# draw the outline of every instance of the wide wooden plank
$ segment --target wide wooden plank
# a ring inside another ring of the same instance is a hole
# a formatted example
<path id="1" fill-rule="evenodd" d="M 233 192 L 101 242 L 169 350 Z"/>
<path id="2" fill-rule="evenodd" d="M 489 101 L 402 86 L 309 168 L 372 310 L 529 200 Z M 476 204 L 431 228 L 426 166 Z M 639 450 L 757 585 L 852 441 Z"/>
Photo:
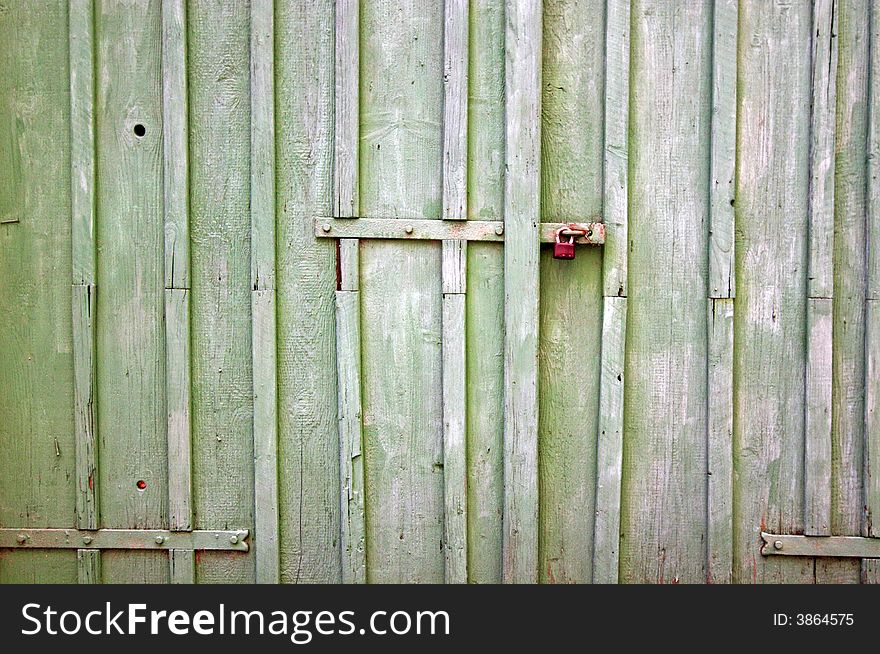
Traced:
<path id="1" fill-rule="evenodd" d="M 594 531 L 592 583 L 617 583 L 619 565 L 622 456 L 623 452 L 624 386 L 627 298 L 613 296 L 604 298 L 603 307 L 600 395 L 596 474 L 595 527 Z"/>
<path id="2" fill-rule="evenodd" d="M 604 96 L 605 105 L 604 120 L 604 184 L 603 217 L 609 236 L 603 259 L 603 278 L 604 296 L 627 296 L 627 235 L 629 156 L 630 19 L 631 0 L 607 0 Z"/>
<path id="3" fill-rule="evenodd" d="M 336 325 L 337 349 L 340 474 L 342 579 L 344 583 L 366 583 L 366 539 L 363 442 L 362 426 L 360 294 L 355 291 L 336 291 Z"/>
<path id="4" fill-rule="evenodd" d="M 251 189 L 251 278 L 252 344 L 254 412 L 255 544 L 256 579 L 258 583 L 278 583 L 280 579 L 278 469 L 277 335 L 275 290 L 276 276 L 275 163 L 274 4 L 270 2 L 257 2 L 251 5 Z"/>
<path id="5" fill-rule="evenodd" d="M 361 241 L 360 249 L 362 312 L 370 319 L 362 321 L 365 483 L 367 498 L 367 540 L 368 580 L 372 582 L 440 582 L 444 579 L 443 522 L 441 303 L 441 244 Z M 360 74 L 371 83 L 361 88 L 360 214 L 438 220 L 442 209 L 441 171 L 442 159 L 442 4 L 408 1 L 392 4 L 375 0 L 361 4 Z"/>
<path id="6" fill-rule="evenodd" d="M 497 583 L 501 582 L 503 474 L 503 338 L 498 338 L 503 332 L 503 248 L 493 243 L 470 243 L 467 255 L 468 274 L 467 313 L 467 386 L 468 538 L 468 576 L 471 583 Z M 471 42 L 470 53 L 468 154 L 469 158 L 468 217 L 497 221 L 503 219 L 504 129 L 504 0 L 473 0 L 470 4 Z"/>
<path id="7" fill-rule="evenodd" d="M 711 50 L 705 44 L 712 30 L 710 2 L 673 3 L 647 0 L 632 4 L 632 46 L 631 97 L 641 100 L 630 107 L 630 198 L 626 365 L 627 371 L 620 558 L 621 582 L 696 583 L 706 580 L 705 542 L 707 527 L 706 479 L 707 461 L 707 301 L 710 134 Z"/>
<path id="8" fill-rule="evenodd" d="M 190 187 L 193 473 L 196 481 L 193 491 L 194 528 L 251 528 L 254 523 L 254 479 L 250 213 L 250 81 L 249 66 L 250 18 L 249 3 L 239 0 L 220 4 L 202 0 L 187 4 L 190 131 Z M 254 582 L 254 554 L 214 552 L 198 556 L 196 576 L 199 582 Z"/>
<path id="9" fill-rule="evenodd" d="M 828 298 L 809 298 L 807 302 L 807 316 L 806 320 L 807 338 L 805 416 L 805 455 L 804 472 L 805 496 L 805 522 L 804 533 L 808 535 L 830 535 L 831 519 L 831 485 L 832 361 L 832 300 Z"/>
<path id="10" fill-rule="evenodd" d="M 77 444 L 86 433 L 77 429 L 74 417 L 74 372 L 71 282 L 79 272 L 72 261 L 72 229 L 82 225 L 71 220 L 72 189 L 76 186 L 70 131 L 81 124 L 71 114 L 71 90 L 76 87 L 78 117 L 91 116 L 91 93 L 83 95 L 79 83 L 68 75 L 68 42 L 74 41 L 74 69 L 84 74 L 91 71 L 90 34 L 79 29 L 91 12 L 89 5 L 71 7 L 72 31 L 68 39 L 68 2 L 38 3 L 19 0 L 4 3 L 0 25 L 0 171 L 0 339 L 0 525 L 26 524 L 30 526 L 73 525 L 77 519 L 79 480 L 75 464 Z M 18 552 L 7 550 L 0 555 L 0 583 L 76 583 L 77 567 L 75 552 Z M 92 245 L 76 263 L 87 267 L 93 255 Z M 78 161 L 91 163 L 91 155 L 80 149 Z M 77 143 L 77 148 L 91 143 L 90 134 Z"/>
<path id="11" fill-rule="evenodd" d="M 712 47 L 712 107 L 711 130 L 710 210 L 709 293 L 712 298 L 735 297 L 734 250 L 734 187 L 736 156 L 736 89 L 737 69 L 736 64 L 738 9 L 738 0 L 715 0 L 713 12 Z"/>
<path id="12" fill-rule="evenodd" d="M 162 114 L 162 30 L 161 3 L 157 1 L 126 5 L 103 1 L 95 4 L 96 94 L 95 110 L 96 160 L 96 197 L 97 284 L 101 296 L 96 313 L 97 420 L 100 451 L 97 482 L 101 505 L 99 526 L 121 528 L 166 528 L 168 512 L 164 251 L 163 127 Z M 163 582 L 168 574 L 166 557 L 159 553 L 114 551 L 101 554 L 104 582 Z"/>
<path id="13" fill-rule="evenodd" d="M 757 537 L 762 525 L 779 533 L 803 533 L 804 524 L 803 487 L 805 374 L 805 323 L 807 290 L 805 276 L 791 274 L 807 261 L 810 103 L 811 94 L 810 55 L 811 12 L 808 3 L 781 5 L 752 0 L 740 3 L 738 50 L 738 97 L 736 211 L 737 236 L 737 309 L 734 318 L 734 372 L 738 389 L 734 397 L 734 495 L 734 582 L 811 582 L 814 563 L 808 559 L 760 557 Z"/>
<path id="14" fill-rule="evenodd" d="M 314 239 L 313 214 L 333 215 L 334 1 L 275 3 L 276 165 L 277 318 L 278 426 L 281 580 L 286 583 L 303 582 L 337 583 L 341 580 L 339 445 L 337 421 L 336 345 L 335 327 L 336 249 L 334 242 Z"/>
<path id="15" fill-rule="evenodd" d="M 733 358 L 734 303 L 732 298 L 710 299 L 708 322 L 708 410 L 707 419 L 708 431 L 707 452 L 708 464 L 707 513 L 708 581 L 712 583 L 730 583 L 732 575 L 733 525 L 733 400 L 734 391 Z"/>
<path id="16" fill-rule="evenodd" d="M 599 385 L 602 319 L 602 248 L 579 247 L 575 261 L 553 260 L 551 247 L 544 247 L 540 259 L 539 430 L 539 580 L 547 583 L 586 583 L 592 577 L 596 446 L 598 430 Z M 543 4 L 543 39 L 544 43 L 541 127 L 541 216 L 544 221 L 562 221 L 567 215 L 602 215 L 603 97 L 597 90 L 602 89 L 604 72 L 604 1 L 545 0 Z"/>
<path id="17" fill-rule="evenodd" d="M 538 581 L 538 389 L 539 252 L 537 234 L 540 211 L 540 147 L 542 20 L 540 0 L 527 0 L 523 2 L 508 1 L 506 8 L 505 66 L 506 152 L 504 218 L 506 231 L 504 254 L 505 321 L 504 507 L 503 580 L 508 583 L 528 583 Z"/>

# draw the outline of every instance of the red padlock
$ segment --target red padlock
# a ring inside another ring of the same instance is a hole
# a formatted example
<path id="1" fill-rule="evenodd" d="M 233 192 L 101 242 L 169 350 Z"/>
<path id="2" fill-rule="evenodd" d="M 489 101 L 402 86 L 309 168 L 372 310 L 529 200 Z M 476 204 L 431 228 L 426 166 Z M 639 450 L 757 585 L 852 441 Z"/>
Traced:
<path id="1" fill-rule="evenodd" d="M 561 228 L 556 233 L 553 254 L 554 259 L 570 260 L 575 258 L 575 235 L 568 235 L 568 241 L 564 242 L 562 240 L 562 233 L 566 228 Z"/>

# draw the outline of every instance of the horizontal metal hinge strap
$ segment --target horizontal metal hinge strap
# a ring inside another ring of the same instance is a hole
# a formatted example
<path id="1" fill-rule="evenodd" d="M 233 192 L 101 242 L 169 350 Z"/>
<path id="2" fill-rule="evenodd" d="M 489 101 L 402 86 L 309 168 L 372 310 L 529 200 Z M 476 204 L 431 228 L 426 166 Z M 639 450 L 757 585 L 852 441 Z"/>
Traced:
<path id="1" fill-rule="evenodd" d="M 834 557 L 880 558 L 880 538 L 848 536 L 814 536 L 792 535 L 777 535 L 762 532 L 761 536 L 764 541 L 761 552 L 765 556 L 775 555 L 790 556 Z"/>
<path id="2" fill-rule="evenodd" d="M 88 530 L 66 529 L 18 529 L 2 528 L 0 532 L 0 548 L 56 549 L 61 548 L 170 550 L 174 549 L 197 550 L 221 550 L 248 551 L 249 530 L 245 529 L 216 531 L 217 530 L 202 530 L 185 532 L 162 530 L 110 529 Z"/>
<path id="3" fill-rule="evenodd" d="M 492 241 L 500 242 L 504 240 L 504 223 L 500 221 L 454 220 L 412 220 L 392 218 L 338 218 L 316 217 L 315 222 L 315 236 L 326 238 L 375 239 Z M 543 222 L 539 224 L 540 240 L 547 243 L 554 242 L 557 231 L 571 226 L 587 235 L 575 238 L 576 244 L 600 245 L 605 242 L 605 224 L 594 222 Z"/>

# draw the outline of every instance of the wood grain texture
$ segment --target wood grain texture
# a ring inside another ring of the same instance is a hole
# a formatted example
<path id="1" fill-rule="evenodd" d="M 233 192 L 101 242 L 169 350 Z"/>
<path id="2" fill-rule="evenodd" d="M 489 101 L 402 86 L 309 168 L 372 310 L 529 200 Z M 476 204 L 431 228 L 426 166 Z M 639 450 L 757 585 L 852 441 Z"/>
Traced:
<path id="1" fill-rule="evenodd" d="M 868 83 L 868 98 L 867 175 L 868 182 L 866 195 L 867 213 L 866 239 L 867 245 L 867 298 L 880 301 L 880 248 L 877 244 L 880 240 L 880 184 L 875 183 L 880 176 L 880 110 L 877 105 L 880 100 L 880 47 L 874 47 L 880 40 L 880 11 L 871 10 L 869 23 L 870 37 Z"/>
<path id="2" fill-rule="evenodd" d="M 880 79 L 880 18 L 880 12 L 872 9 L 869 22 L 870 38 L 867 97 L 868 103 L 866 182 L 866 285 L 865 322 L 865 416 L 864 463 L 863 476 L 865 512 L 862 535 L 880 537 L 880 184 L 876 183 L 880 175 Z M 880 562 L 867 562 L 863 563 L 862 578 L 863 583 L 880 583 Z"/>
<path id="3" fill-rule="evenodd" d="M 605 55 L 604 168 L 604 191 L 602 211 L 608 237 L 603 260 L 603 296 L 627 296 L 627 267 L 629 238 L 627 232 L 629 193 L 629 145 L 630 54 L 631 0 L 607 0 L 606 4 Z"/>
<path id="4" fill-rule="evenodd" d="M 839 64 L 837 77 L 834 200 L 833 282 L 834 286 L 831 402 L 832 420 L 830 433 L 831 447 L 830 469 L 832 482 L 830 504 L 831 534 L 847 536 L 861 535 L 864 520 L 865 372 L 866 227 L 868 84 L 871 3 L 866 0 L 845 0 L 840 2 L 836 27 L 838 36 Z M 819 560 L 817 564 L 817 580 L 838 583 L 858 583 L 861 575 L 859 561 Z"/>
<path id="5" fill-rule="evenodd" d="M 707 524 L 706 483 L 707 459 L 706 445 L 707 305 L 711 74 L 710 51 L 701 44 L 711 29 L 711 3 L 635 2 L 632 7 L 631 94 L 641 100 L 630 108 L 630 194 L 628 300 L 620 568 L 621 582 L 694 583 L 706 581 L 705 543 Z"/>
<path id="6" fill-rule="evenodd" d="M 194 521 L 194 528 L 251 528 L 254 523 L 254 481 L 251 283 L 250 166 L 250 92 L 249 65 L 250 18 L 249 5 L 243 1 L 216 3 L 205 0 L 187 4 L 190 119 L 190 150 L 191 318 L 192 332 Z M 196 575 L 199 582 L 254 582 L 254 554 L 214 552 L 199 554 Z"/>
<path id="7" fill-rule="evenodd" d="M 165 289 L 165 331 L 168 458 L 168 509 L 169 525 L 171 529 L 185 531 L 192 530 L 192 484 L 191 417 L 191 365 L 190 322 L 190 292 L 185 289 Z"/>
<path id="8" fill-rule="evenodd" d="M 805 522 L 804 531 L 806 535 L 830 535 L 831 511 L 831 477 L 832 375 L 832 300 L 828 298 L 808 298 L 806 319 L 807 341 L 805 374 L 806 384 L 805 409 L 804 477 L 805 493 L 804 500 Z"/>
<path id="9" fill-rule="evenodd" d="M 443 294 L 442 320 L 443 324 L 442 357 L 443 413 L 444 530 L 445 583 L 467 583 L 467 552 L 468 544 L 467 521 L 467 472 L 466 449 L 466 360 L 465 319 L 466 297 L 461 293 Z"/>
<path id="10" fill-rule="evenodd" d="M 442 404 L 441 357 L 441 244 L 364 241 L 360 246 L 362 312 L 369 320 L 363 320 L 363 408 L 367 535 L 368 580 L 372 582 L 441 582 L 444 576 L 443 535 Z M 368 2 L 361 6 L 361 77 L 372 82 L 361 89 L 360 180 L 361 215 L 438 219 L 441 211 L 442 109 L 442 4 L 408 1 L 395 4 Z"/>
<path id="11" fill-rule="evenodd" d="M 734 536 L 734 582 L 811 582 L 814 563 L 808 559 L 760 557 L 760 529 L 783 533 L 803 533 L 803 518 L 804 402 L 807 235 L 808 213 L 810 101 L 810 7 L 806 3 L 784 6 L 758 1 L 740 2 L 738 53 L 738 95 L 736 212 L 737 240 L 736 261 L 737 301 L 734 319 L 734 373 L 737 388 L 734 398 Z"/>
<path id="12" fill-rule="evenodd" d="M 539 427 L 539 579 L 546 583 L 586 583 L 592 578 L 596 455 L 599 407 L 599 385 L 602 327 L 602 248 L 579 247 L 575 261 L 553 260 L 551 247 L 542 248 L 540 263 Z M 545 0 L 543 7 L 543 79 L 541 107 L 541 221 L 551 222 L 578 215 L 601 215 L 603 194 L 602 169 L 603 142 L 604 2 L 574 2 L 567 0 Z"/>
<path id="13" fill-rule="evenodd" d="M 172 549 L 169 553 L 169 564 L 170 568 L 169 577 L 170 584 L 195 584 L 195 551 L 187 549 Z"/>
<path id="14" fill-rule="evenodd" d="M 715 0 L 713 12 L 712 43 L 712 102 L 711 135 L 709 276 L 708 283 L 710 297 L 715 298 L 735 297 L 734 252 L 734 194 L 736 151 L 736 122 L 737 38 L 738 0 Z"/>
<path id="15" fill-rule="evenodd" d="M 467 219 L 467 154 L 468 132 L 468 55 L 469 21 L 468 0 L 445 0 L 443 16 L 444 27 L 443 36 L 444 81 L 443 124 L 443 159 L 442 164 L 443 186 L 443 210 L 441 215 L 443 219 L 462 220 Z"/>
<path id="16" fill-rule="evenodd" d="M 866 303 L 866 350 L 865 441 L 864 474 L 865 515 L 864 535 L 876 537 L 880 534 L 880 302 L 869 299 Z"/>
<path id="17" fill-rule="evenodd" d="M 734 386 L 733 363 L 734 341 L 734 302 L 732 298 L 712 298 L 709 303 L 708 330 L 708 373 L 707 454 L 708 468 L 707 491 L 707 517 L 708 581 L 712 583 L 730 583 L 732 579 L 733 529 L 733 408 Z"/>
<path id="18" fill-rule="evenodd" d="M 122 528 L 164 528 L 168 523 L 167 430 L 164 313 L 165 308 L 162 83 L 162 21 L 159 1 L 125 5 L 112 2 L 95 3 L 96 84 L 95 118 L 96 150 L 96 199 L 97 283 L 101 296 L 95 316 L 97 384 L 100 463 L 96 480 L 101 506 L 99 526 Z M 101 554 L 102 575 L 106 582 L 162 582 L 168 578 L 167 558 L 160 553 L 112 551 Z"/>
<path id="19" fill-rule="evenodd" d="M 539 252 L 537 232 L 540 219 L 541 87 L 542 20 L 540 0 L 528 0 L 524 2 L 507 2 L 506 9 L 505 65 L 506 148 L 504 216 L 506 237 L 504 250 L 505 336 L 504 490 L 503 579 L 505 583 L 534 583 L 538 576 L 538 332 L 539 310 Z"/>
<path id="20" fill-rule="evenodd" d="M 333 36 L 334 2 L 327 0 L 316 3 L 277 3 L 275 19 L 276 45 L 276 166 L 279 466 L 281 580 L 286 583 L 303 582 L 337 583 L 341 580 L 339 447 L 337 407 L 335 309 L 336 267 L 335 243 L 315 240 L 310 219 L 314 213 L 333 214 L 333 190 L 334 40 Z"/>
<path id="21" fill-rule="evenodd" d="M 75 465 L 74 372 L 71 290 L 72 246 L 71 194 L 73 169 L 69 139 L 73 125 L 70 101 L 71 81 L 68 72 L 68 8 L 66 2 L 34 3 L 23 0 L 3 3 L 0 27 L 0 146 L 0 216 L 17 219 L 0 225 L 0 389 L 0 527 L 75 525 L 79 488 Z M 75 552 L 23 551 L 4 550 L 0 555 L 0 583 L 76 583 L 77 565 Z"/>
<path id="22" fill-rule="evenodd" d="M 624 381 L 627 303 L 626 298 L 612 296 L 603 298 L 603 309 L 599 416 L 596 473 L 595 524 L 593 542 L 592 583 L 618 583 L 620 543 L 620 522 L 624 408 Z"/>
<path id="23" fill-rule="evenodd" d="M 279 583 L 280 577 L 278 475 L 277 321 L 276 310 L 275 130 L 274 37 L 274 2 L 266 0 L 251 4 L 250 70 L 251 74 L 251 158 L 250 169 L 251 249 L 251 285 L 253 392 L 254 411 L 255 547 L 256 580 L 260 583 Z"/>
<path id="24" fill-rule="evenodd" d="M 503 248 L 496 243 L 473 243 L 468 246 L 466 312 L 467 403 L 468 527 L 468 578 L 471 583 L 497 583 L 501 582 L 503 477 L 503 340 L 498 335 L 503 333 Z M 470 219 L 499 220 L 503 219 L 504 121 L 504 0 L 473 0 L 470 7 L 470 41 L 468 172 L 468 215 Z"/>
<path id="25" fill-rule="evenodd" d="M 93 549 L 77 549 L 78 581 L 79 584 L 98 584 L 102 583 L 101 559 L 101 551 Z"/>

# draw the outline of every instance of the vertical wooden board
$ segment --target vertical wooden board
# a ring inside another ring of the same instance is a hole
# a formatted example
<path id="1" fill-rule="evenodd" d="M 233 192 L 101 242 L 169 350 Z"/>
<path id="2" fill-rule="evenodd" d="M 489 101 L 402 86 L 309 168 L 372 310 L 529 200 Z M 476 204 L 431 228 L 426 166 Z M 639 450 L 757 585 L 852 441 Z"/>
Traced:
<path id="1" fill-rule="evenodd" d="M 368 580 L 374 582 L 438 582 L 444 579 L 444 558 L 440 546 L 443 535 L 443 495 L 440 326 L 441 322 L 440 249 L 439 243 L 361 242 L 361 266 L 364 429 Z M 438 219 L 440 212 L 441 120 L 442 64 L 442 3 L 427 5 L 409 0 L 396 5 L 373 1 L 361 6 L 361 77 L 371 83 L 361 90 L 360 209 L 362 214 Z"/>
<path id="2" fill-rule="evenodd" d="M 469 0 L 444 0 L 444 30 L 443 34 L 444 68 L 443 158 L 442 162 L 443 188 L 443 206 L 442 215 L 444 219 L 461 220 L 467 218 L 467 154 L 468 132 L 468 70 Z"/>
<path id="3" fill-rule="evenodd" d="M 736 389 L 734 400 L 734 561 L 734 582 L 811 582 L 814 563 L 809 559 L 760 556 L 761 530 L 795 533 L 803 532 L 804 401 L 808 178 L 810 109 L 810 5 L 780 5 L 751 0 L 740 4 L 737 87 L 738 91 L 736 214 L 737 235 L 736 252 L 737 305 L 734 321 L 734 374 Z"/>
<path id="4" fill-rule="evenodd" d="M 162 162 L 161 4 L 157 2 L 128 5 L 101 1 L 96 7 L 96 92 L 97 222 L 98 263 L 96 280 L 102 296 L 97 308 L 98 428 L 100 459 L 97 481 L 101 507 L 99 524 L 104 527 L 161 528 L 168 524 L 168 492 L 165 394 L 164 301 L 164 224 Z M 152 568 L 156 554 L 115 552 L 102 557 L 104 579 L 111 583 L 130 578 L 129 569 L 142 571 L 145 580 L 158 581 L 164 576 Z"/>
<path id="5" fill-rule="evenodd" d="M 707 458 L 708 464 L 707 497 L 708 520 L 707 531 L 708 571 L 707 580 L 711 583 L 730 583 L 732 572 L 733 526 L 733 352 L 734 302 L 732 298 L 710 299 L 708 322 L 708 411 Z"/>
<path id="6" fill-rule="evenodd" d="M 607 0 L 605 68 L 604 87 L 605 91 L 603 176 L 604 182 L 603 219 L 606 226 L 606 241 L 603 259 L 603 281 L 604 295 L 625 297 L 627 293 L 627 266 L 628 252 L 627 217 L 628 213 L 629 141 L 630 55 L 631 0 Z"/>
<path id="7" fill-rule="evenodd" d="M 76 496 L 71 305 L 71 164 L 69 146 L 68 3 L 56 2 L 39 5 L 24 1 L 6 2 L 0 17 L 0 70 L 0 171 L 0 194 L 13 203 L 0 202 L 5 214 L 18 220 L 0 225 L 0 377 L 0 499 L 0 526 L 74 526 Z M 0 583 L 69 583 L 78 579 L 75 552 L 5 551 L 0 558 Z"/>
<path id="8" fill-rule="evenodd" d="M 468 521 L 468 580 L 473 583 L 499 583 L 501 579 L 503 466 L 503 337 L 503 249 L 499 243 L 471 243 L 467 249 L 466 350 L 467 401 Z M 504 83 L 504 0 L 473 0 L 470 9 L 470 41 L 468 126 L 468 217 L 483 220 L 503 220 Z"/>
<path id="9" fill-rule="evenodd" d="M 715 0 L 713 11 L 712 54 L 712 96 L 710 193 L 709 290 L 710 296 L 716 298 L 735 297 L 734 252 L 734 194 L 736 147 L 736 81 L 738 0 Z"/>
<path id="10" fill-rule="evenodd" d="M 334 19 L 333 1 L 325 0 L 319 3 L 278 3 L 276 10 L 276 162 L 278 368 L 279 436 L 279 474 L 281 579 L 285 582 L 307 581 L 336 583 L 340 581 L 339 448 L 337 430 L 336 338 L 334 317 L 336 278 L 335 243 L 314 238 L 312 216 L 332 214 Z"/>
<path id="11" fill-rule="evenodd" d="M 839 66 L 837 78 L 837 104 L 834 193 L 834 257 L 833 356 L 831 455 L 831 532 L 838 535 L 860 535 L 863 526 L 864 510 L 865 376 L 866 222 L 868 104 L 869 26 L 870 2 L 866 0 L 842 0 L 836 26 L 839 44 Z M 817 579 L 829 578 L 839 583 L 859 583 L 860 566 L 857 560 L 819 561 L 817 565 Z"/>
<path id="12" fill-rule="evenodd" d="M 538 497 L 538 396 L 539 244 L 536 237 L 540 218 L 540 148 L 542 20 L 540 0 L 521 2 L 507 1 L 506 8 L 505 58 L 505 171 L 504 211 L 505 231 L 504 264 L 504 363 L 505 367 L 504 420 L 504 485 L 503 580 L 508 583 L 535 583 L 538 577 L 539 506 Z"/>
<path id="13" fill-rule="evenodd" d="M 649 1 L 632 4 L 631 94 L 641 100 L 631 107 L 630 160 L 629 284 L 627 330 L 620 575 L 625 582 L 696 583 L 706 580 L 706 469 L 707 279 L 710 105 L 711 101 L 711 6 L 709 2 L 675 4 Z"/>
<path id="14" fill-rule="evenodd" d="M 831 462 L 832 448 L 831 437 L 832 413 L 832 300 L 828 298 L 808 298 L 806 310 L 806 335 L 805 402 L 804 483 L 805 487 L 804 502 L 805 519 L 804 534 L 814 536 L 831 535 Z"/>
<path id="15" fill-rule="evenodd" d="M 871 8 L 869 27 L 870 31 L 868 95 L 867 177 L 868 181 L 866 197 L 867 207 L 867 227 L 866 240 L 868 244 L 867 253 L 867 297 L 874 300 L 880 300 L 880 244 L 880 206 L 880 184 L 876 183 L 880 175 L 880 47 L 875 47 L 880 41 L 880 12 Z"/>
<path id="16" fill-rule="evenodd" d="M 864 477 L 865 514 L 864 535 L 875 537 L 880 536 L 880 301 L 871 299 L 866 302 L 866 341 L 865 438 Z"/>
<path id="17" fill-rule="evenodd" d="M 624 381 L 627 304 L 627 298 L 611 296 L 603 299 L 600 395 L 596 473 L 595 518 L 592 583 L 617 583 L 619 571 L 622 455 L 623 451 Z"/>
<path id="18" fill-rule="evenodd" d="M 539 424 L 540 545 L 539 580 L 552 583 L 583 583 L 591 580 L 599 394 L 599 367 L 602 331 L 602 249 L 579 247 L 575 261 L 553 260 L 551 246 L 542 250 L 540 269 Z M 545 0 L 543 4 L 543 41 L 541 221 L 547 222 L 586 221 L 602 214 L 603 189 L 602 166 L 603 147 L 604 1 Z"/>
<path id="19" fill-rule="evenodd" d="M 467 583 L 467 484 L 465 407 L 466 403 L 466 364 L 465 323 L 466 295 L 462 293 L 452 293 L 443 295 L 442 319 L 443 323 L 442 363 L 443 407 L 444 536 L 445 583 Z"/>
<path id="20" fill-rule="evenodd" d="M 249 6 L 244 1 L 213 3 L 206 0 L 188 4 L 190 120 L 190 164 L 192 315 L 194 526 L 198 528 L 251 528 L 253 524 L 254 486 L 252 420 L 250 221 L 249 216 L 250 187 L 249 162 L 250 157 Z M 204 552 L 197 555 L 197 579 L 201 582 L 254 582 L 253 549 L 250 553 Z"/>
<path id="21" fill-rule="evenodd" d="M 192 527 L 192 462 L 191 439 L 191 351 L 189 327 L 190 323 L 190 292 L 185 289 L 165 289 L 166 370 L 168 463 L 169 500 L 169 529 L 189 531 Z"/>
<path id="22" fill-rule="evenodd" d="M 173 549 L 169 551 L 169 583 L 174 584 L 195 584 L 195 561 L 196 553 L 192 550 L 183 550 Z"/>
<path id="23" fill-rule="evenodd" d="M 103 582 L 101 565 L 101 551 L 92 549 L 77 549 L 78 575 L 78 584 L 100 584 Z"/>

